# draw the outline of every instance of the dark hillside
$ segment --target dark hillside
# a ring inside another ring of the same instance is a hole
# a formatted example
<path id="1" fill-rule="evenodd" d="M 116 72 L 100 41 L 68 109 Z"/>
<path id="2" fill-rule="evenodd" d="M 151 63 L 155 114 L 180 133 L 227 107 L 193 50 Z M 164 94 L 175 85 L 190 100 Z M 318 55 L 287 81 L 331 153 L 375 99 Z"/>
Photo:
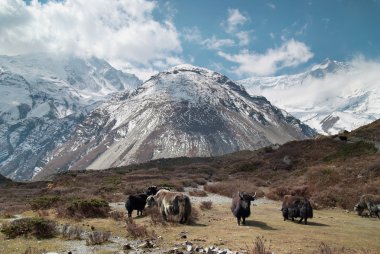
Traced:
<path id="1" fill-rule="evenodd" d="M 344 134 L 347 140 L 336 137 L 320 137 L 315 139 L 289 142 L 281 146 L 271 146 L 255 151 L 242 151 L 218 157 L 204 158 L 189 158 L 185 157 L 155 160 L 146 163 L 98 171 L 72 171 L 62 174 L 56 175 L 51 182 L 17 183 L 10 183 L 0 186 L 1 195 L 0 210 L 11 210 L 12 205 L 16 208 L 27 207 L 30 200 L 37 196 L 45 195 L 92 197 L 100 197 L 112 201 L 124 201 L 127 194 L 139 192 L 150 185 L 166 186 L 180 190 L 185 186 L 194 186 L 212 181 L 219 183 L 210 190 L 228 196 L 238 189 L 245 190 L 261 189 L 269 199 L 279 199 L 284 195 L 289 193 L 309 195 L 318 207 L 340 207 L 351 210 L 361 195 L 366 193 L 380 194 L 380 157 L 374 142 L 369 142 L 373 139 L 377 140 L 380 129 L 380 121 L 376 122 L 352 132 Z"/>

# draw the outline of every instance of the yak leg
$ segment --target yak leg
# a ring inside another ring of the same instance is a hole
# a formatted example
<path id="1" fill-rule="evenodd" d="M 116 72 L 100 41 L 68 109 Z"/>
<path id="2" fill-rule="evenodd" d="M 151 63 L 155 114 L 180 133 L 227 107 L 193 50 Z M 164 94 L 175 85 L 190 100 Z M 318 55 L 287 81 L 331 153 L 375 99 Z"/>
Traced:
<path id="1" fill-rule="evenodd" d="M 162 216 L 165 221 L 167 221 L 166 212 L 164 207 L 162 207 L 160 208 Z"/>
<path id="2" fill-rule="evenodd" d="M 128 210 L 128 217 L 132 217 L 132 211 L 134 210 Z"/>
<path id="3" fill-rule="evenodd" d="M 307 218 L 306 216 L 304 223 L 306 226 L 307 224 Z"/>
<path id="4" fill-rule="evenodd" d="M 237 217 L 237 222 L 240 227 L 240 225 L 241 217 Z"/>
<path id="5" fill-rule="evenodd" d="M 245 221 L 245 217 L 242 217 L 242 224 L 245 225 L 246 224 Z"/>
<path id="6" fill-rule="evenodd" d="M 304 218 L 302 217 L 301 217 L 298 223 L 301 223 Z"/>

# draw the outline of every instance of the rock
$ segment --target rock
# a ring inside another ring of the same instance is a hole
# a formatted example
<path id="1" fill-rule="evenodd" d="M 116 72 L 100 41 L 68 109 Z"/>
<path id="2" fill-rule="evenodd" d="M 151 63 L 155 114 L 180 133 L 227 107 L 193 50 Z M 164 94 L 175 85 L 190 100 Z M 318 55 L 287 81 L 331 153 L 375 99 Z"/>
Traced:
<path id="1" fill-rule="evenodd" d="M 186 245 L 186 249 L 189 253 L 190 252 L 193 250 L 193 246 L 191 245 Z"/>
<path id="2" fill-rule="evenodd" d="M 148 240 L 145 241 L 145 242 L 137 246 L 139 248 L 153 248 L 154 246 L 154 244 Z"/>
<path id="3" fill-rule="evenodd" d="M 123 247 L 123 250 L 131 250 L 132 248 L 133 247 L 129 244 L 125 244 Z"/>
<path id="4" fill-rule="evenodd" d="M 187 239 L 187 232 L 181 232 L 179 235 L 181 239 Z"/>

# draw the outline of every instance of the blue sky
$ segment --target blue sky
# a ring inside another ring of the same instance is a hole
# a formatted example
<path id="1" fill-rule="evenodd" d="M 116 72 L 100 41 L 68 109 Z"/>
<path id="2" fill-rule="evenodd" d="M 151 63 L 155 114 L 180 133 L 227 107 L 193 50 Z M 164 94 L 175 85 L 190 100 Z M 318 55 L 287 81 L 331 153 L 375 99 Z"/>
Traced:
<path id="1" fill-rule="evenodd" d="M 292 1 L 214 0 L 184 0 L 156 1 L 134 0 L 121 1 L 111 0 L 106 1 L 98 0 L 89 1 L 81 0 L 73 0 L 49 2 L 10 0 L 0 0 L 0 54 L 10 55 L 41 52 L 67 53 L 104 58 L 117 67 L 135 73 L 143 79 L 156 72 L 181 63 L 190 63 L 219 71 L 234 79 L 239 79 L 252 76 L 267 76 L 299 72 L 311 65 L 327 58 L 338 60 L 350 60 L 358 56 L 377 61 L 380 57 L 380 0 L 368 0 Z"/>

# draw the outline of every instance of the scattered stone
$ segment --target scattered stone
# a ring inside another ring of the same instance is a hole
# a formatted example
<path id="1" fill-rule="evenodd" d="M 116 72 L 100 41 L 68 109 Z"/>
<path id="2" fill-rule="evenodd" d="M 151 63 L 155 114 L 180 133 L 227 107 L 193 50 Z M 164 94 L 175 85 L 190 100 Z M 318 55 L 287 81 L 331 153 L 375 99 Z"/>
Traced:
<path id="1" fill-rule="evenodd" d="M 137 246 L 139 248 L 153 248 L 155 247 L 153 243 L 151 241 L 147 240 L 146 241 L 142 243 Z"/>
<path id="2" fill-rule="evenodd" d="M 187 232 L 181 232 L 179 235 L 181 239 L 187 239 Z"/>
<path id="3" fill-rule="evenodd" d="M 123 250 L 131 250 L 132 248 L 133 247 L 129 244 L 125 244 L 123 247 Z"/>

